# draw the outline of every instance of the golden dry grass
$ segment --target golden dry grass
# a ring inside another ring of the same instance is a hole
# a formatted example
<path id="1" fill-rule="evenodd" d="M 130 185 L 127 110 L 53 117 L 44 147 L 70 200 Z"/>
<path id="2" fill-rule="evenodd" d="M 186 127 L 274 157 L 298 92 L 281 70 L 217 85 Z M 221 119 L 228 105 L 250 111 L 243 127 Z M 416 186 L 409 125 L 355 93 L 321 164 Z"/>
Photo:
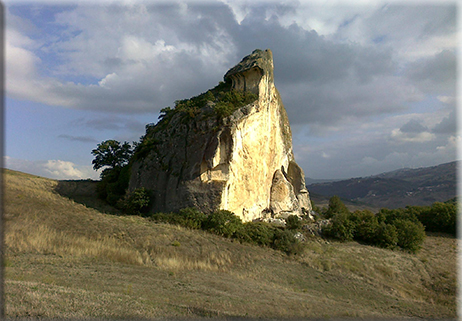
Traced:
<path id="1" fill-rule="evenodd" d="M 55 193 L 59 182 L 12 171 L 4 171 L 5 199 L 4 216 L 6 223 L 6 312 L 8 317 L 80 318 L 91 317 L 111 318 L 214 317 L 239 316 L 271 318 L 304 317 L 320 318 L 333 317 L 383 317 L 456 318 L 456 239 L 443 236 L 428 236 L 423 249 L 417 255 L 365 246 L 355 243 L 331 243 L 315 238 L 305 243 L 305 254 L 297 257 L 289 257 L 280 252 L 251 245 L 241 244 L 201 231 L 195 231 L 165 224 L 156 224 L 140 217 L 128 217 L 105 214 Z"/>

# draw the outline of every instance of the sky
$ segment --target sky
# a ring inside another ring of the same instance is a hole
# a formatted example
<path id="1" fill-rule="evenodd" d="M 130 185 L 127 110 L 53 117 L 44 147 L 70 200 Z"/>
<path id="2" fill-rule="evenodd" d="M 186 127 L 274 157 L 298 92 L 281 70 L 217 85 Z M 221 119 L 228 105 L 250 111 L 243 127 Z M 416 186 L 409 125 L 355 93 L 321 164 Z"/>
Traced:
<path id="1" fill-rule="evenodd" d="M 403 2 L 363 1 L 215 1 L 124 1 L 84 1 L 37 1 L 31 2 L 5 1 L 5 95 L 4 164 L 8 168 L 55 179 L 97 179 L 100 174 L 92 169 L 92 150 L 103 140 L 138 141 L 145 132 L 145 124 L 157 122 L 160 109 L 174 105 L 175 100 L 189 98 L 213 88 L 230 68 L 255 49 L 271 49 L 273 53 L 275 84 L 280 93 L 291 123 L 295 159 L 309 178 L 332 179 L 369 176 L 401 168 L 432 166 L 460 159 L 456 149 L 461 140 L 457 128 L 457 45 L 458 41 L 457 2 L 445 1 L 434 2 L 418 1 Z"/>

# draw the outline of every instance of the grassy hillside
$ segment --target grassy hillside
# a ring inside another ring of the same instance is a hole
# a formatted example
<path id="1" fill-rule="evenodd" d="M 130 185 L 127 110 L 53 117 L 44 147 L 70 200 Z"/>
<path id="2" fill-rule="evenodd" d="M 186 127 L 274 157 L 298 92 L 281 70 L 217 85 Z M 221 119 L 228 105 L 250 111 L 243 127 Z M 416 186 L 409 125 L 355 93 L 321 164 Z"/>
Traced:
<path id="1" fill-rule="evenodd" d="M 164 224 L 157 224 L 146 219 L 113 215 L 108 207 L 102 214 L 102 205 L 92 197 L 91 182 L 59 182 L 4 169 L 5 191 L 4 219 L 6 223 L 5 292 L 5 309 L 8 318 L 40 318 L 104 318 L 218 317 L 237 316 L 273 318 L 294 317 L 324 318 L 329 317 L 401 317 L 456 318 L 456 240 L 443 236 L 429 236 L 420 252 L 416 255 L 366 246 L 354 242 L 344 243 L 327 242 L 321 239 L 309 239 L 305 244 L 306 250 L 302 256 L 290 257 L 281 252 L 246 244 L 241 244 L 201 231 L 195 231 Z M 74 195 L 75 201 L 58 194 L 57 189 L 63 194 Z"/>

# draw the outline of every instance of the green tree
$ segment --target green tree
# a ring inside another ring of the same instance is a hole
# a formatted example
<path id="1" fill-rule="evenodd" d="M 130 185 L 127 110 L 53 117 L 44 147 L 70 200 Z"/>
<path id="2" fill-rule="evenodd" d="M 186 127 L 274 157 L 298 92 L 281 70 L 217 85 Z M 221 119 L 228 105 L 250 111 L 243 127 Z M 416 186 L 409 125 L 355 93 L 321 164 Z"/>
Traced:
<path id="1" fill-rule="evenodd" d="M 104 170 L 101 174 L 101 181 L 99 181 L 96 188 L 98 197 L 104 200 L 109 204 L 115 206 L 120 199 L 124 197 L 127 187 L 128 189 L 130 175 L 129 166 L 125 166 L 123 167 L 116 167 L 112 169 L 108 169 Z"/>
<path id="2" fill-rule="evenodd" d="M 331 218 L 337 214 L 347 214 L 350 212 L 349 211 L 342 201 L 341 201 L 339 196 L 335 195 L 330 198 L 328 208 L 325 214 L 326 218 Z"/>
<path id="3" fill-rule="evenodd" d="M 117 167 L 122 167 L 127 165 L 133 153 L 132 146 L 127 142 L 121 143 L 115 140 L 106 140 L 99 144 L 98 144 L 96 149 L 93 149 L 91 153 L 95 156 L 94 160 L 92 162 L 94 170 L 97 170 L 106 166 L 110 169 L 113 169 Z"/>
<path id="4" fill-rule="evenodd" d="M 127 188 L 128 187 L 130 172 L 128 164 L 133 153 L 133 147 L 127 142 L 121 143 L 115 140 L 106 140 L 99 144 L 98 144 L 96 149 L 93 149 L 91 153 L 95 156 L 94 160 L 92 161 L 93 167 L 96 170 L 106 167 L 101 174 L 101 180 L 97 186 L 97 192 L 99 197 L 115 207 L 118 201 L 124 196 Z"/>

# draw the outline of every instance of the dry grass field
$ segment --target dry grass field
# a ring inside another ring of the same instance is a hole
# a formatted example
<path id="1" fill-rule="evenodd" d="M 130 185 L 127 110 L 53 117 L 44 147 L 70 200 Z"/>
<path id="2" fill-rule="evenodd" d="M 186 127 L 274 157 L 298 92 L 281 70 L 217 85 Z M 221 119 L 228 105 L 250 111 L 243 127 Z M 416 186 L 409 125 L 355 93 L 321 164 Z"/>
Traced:
<path id="1" fill-rule="evenodd" d="M 323 239 L 313 238 L 306 241 L 304 254 L 292 257 L 275 250 L 231 241 L 202 231 L 196 231 L 166 224 L 159 224 L 140 217 L 115 215 L 96 200 L 88 190 L 78 191 L 78 186 L 91 186 L 90 182 L 67 182 L 67 194 L 75 194 L 73 200 L 58 194 L 55 190 L 63 191 L 63 183 L 4 169 L 5 194 L 4 217 L 6 226 L 5 287 L 5 309 L 7 318 L 174 318 L 181 317 L 318 318 L 456 318 L 456 302 L 457 276 L 456 266 L 457 240 L 451 237 L 434 235 L 427 237 L 423 249 L 416 254 L 381 249 L 352 242 L 346 243 L 327 242 Z"/>

